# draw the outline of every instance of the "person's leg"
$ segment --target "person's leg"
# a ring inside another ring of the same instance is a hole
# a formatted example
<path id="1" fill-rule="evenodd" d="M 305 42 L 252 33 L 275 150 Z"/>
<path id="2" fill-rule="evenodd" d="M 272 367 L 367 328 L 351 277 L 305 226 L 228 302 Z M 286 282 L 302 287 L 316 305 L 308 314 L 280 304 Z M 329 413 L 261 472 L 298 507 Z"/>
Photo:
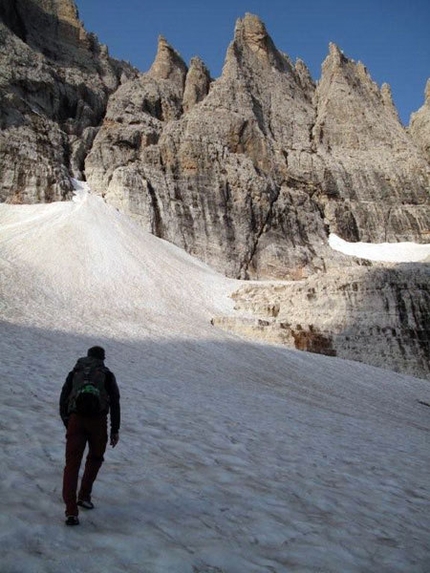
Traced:
<path id="1" fill-rule="evenodd" d="M 79 492 L 78 499 L 84 501 L 91 501 L 91 496 L 93 484 L 97 476 L 99 470 L 104 460 L 104 454 L 106 449 L 108 437 L 107 432 L 107 419 L 104 415 L 102 418 L 92 419 L 87 421 L 86 426 L 88 434 L 89 451 L 86 460 L 85 468 Z"/>
<path id="2" fill-rule="evenodd" d="M 79 470 L 86 444 L 86 435 L 78 417 L 76 415 L 72 415 L 69 420 L 66 436 L 66 461 L 63 476 L 63 489 L 62 493 L 64 502 L 66 506 L 65 514 L 69 516 L 78 516 L 77 498 L 76 498 Z"/>

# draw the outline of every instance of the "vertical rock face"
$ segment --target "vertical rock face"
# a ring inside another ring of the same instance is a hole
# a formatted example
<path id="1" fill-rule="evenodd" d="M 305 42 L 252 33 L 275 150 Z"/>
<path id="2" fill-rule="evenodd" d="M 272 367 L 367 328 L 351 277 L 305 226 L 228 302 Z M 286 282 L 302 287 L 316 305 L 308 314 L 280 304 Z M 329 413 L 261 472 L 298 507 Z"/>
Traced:
<path id="1" fill-rule="evenodd" d="M 425 103 L 416 113 L 412 114 L 409 130 L 412 137 L 416 143 L 423 151 L 430 164 L 430 79 L 428 79 L 425 91 Z"/>
<path id="2" fill-rule="evenodd" d="M 183 109 L 185 113 L 190 111 L 194 106 L 205 98 L 208 94 L 211 82 L 210 74 L 203 61 L 199 58 L 195 57 L 191 61 L 189 70 L 186 76 L 186 80 L 183 97 Z"/>
<path id="3" fill-rule="evenodd" d="M 213 324 L 253 339 L 264 340 L 311 352 L 351 359 L 425 378 L 430 379 L 429 343 L 430 339 L 430 324 L 428 320 L 430 270 L 427 265 L 408 264 L 393 268 L 387 265 L 377 268 L 364 266 L 333 271 L 321 277 L 314 276 L 304 281 L 267 284 L 244 284 L 233 296 L 239 317 L 214 317 Z"/>
<path id="4" fill-rule="evenodd" d="M 303 63 L 298 73 L 287 57 L 277 51 L 260 20 L 248 15 L 237 23 L 234 39 L 228 50 L 222 77 L 211 84 L 205 67 L 195 60 L 187 72 L 180 102 L 178 98 L 179 76 L 154 76 L 154 69 L 120 89 L 111 99 L 106 118 L 86 162 L 86 172 L 90 185 L 119 207 L 136 217 L 151 231 L 177 244 L 223 271 L 235 276 L 286 276 L 292 271 L 322 268 L 322 259 L 314 254 L 308 235 L 313 235 L 318 242 L 324 241 L 325 233 L 318 206 L 300 186 L 306 188 L 306 181 L 288 186 L 290 163 L 302 172 L 312 160 L 301 159 L 295 150 L 288 159 L 288 145 L 311 154 L 310 136 L 315 114 L 312 105 L 313 84 Z M 170 63 L 163 62 L 163 70 L 175 66 L 182 72 L 183 66 L 165 46 L 159 46 L 156 62 L 160 60 L 159 53 L 171 54 Z M 126 163 L 114 150 L 129 141 Z M 137 132 L 144 136 L 136 147 Z M 307 219 L 306 228 L 299 221 Z"/>
<path id="5" fill-rule="evenodd" d="M 313 131 L 316 148 L 325 165 L 323 188 L 326 196 L 324 202 L 325 215 L 331 230 L 351 241 L 359 240 L 373 242 L 412 240 L 427 240 L 429 227 L 429 169 L 428 164 L 400 123 L 392 101 L 389 86 L 384 85 L 380 90 L 371 79 L 365 67 L 348 60 L 333 43 L 329 55 L 323 64 L 321 80 L 316 91 L 317 118 Z"/>
<path id="6" fill-rule="evenodd" d="M 78 17 L 76 6 L 72 0 L 4 0 L 0 13 L 5 24 L 22 40 L 31 47 L 40 50 L 44 55 L 57 60 L 65 56 L 70 49 L 77 48 L 86 43 L 89 48 L 89 39 Z"/>
<path id="7" fill-rule="evenodd" d="M 163 36 L 160 36 L 158 42 L 158 48 L 155 60 L 149 72 L 152 77 L 161 80 L 169 80 L 177 85 L 182 92 L 187 71 L 187 67 L 180 56 L 168 43 Z"/>
<path id="8" fill-rule="evenodd" d="M 326 248 L 328 231 L 350 240 L 374 241 L 427 240 L 430 225 L 428 161 L 401 125 L 387 84 L 379 90 L 363 65 L 349 60 L 332 44 L 317 87 L 303 62 L 293 62 L 276 49 L 262 21 L 250 14 L 238 20 L 220 79 L 212 82 L 203 63 L 193 59 L 190 70 L 164 39 L 160 39 L 156 59 L 150 71 L 122 88 L 110 99 L 106 119 L 86 160 L 86 175 L 92 188 L 136 218 L 150 231 L 186 249 L 227 274 L 243 278 L 296 278 L 324 269 L 330 257 Z"/>
<path id="9" fill-rule="evenodd" d="M 32 202 L 57 200 L 67 197 L 71 188 L 70 175 L 82 176 L 85 157 L 93 141 L 96 129 L 104 115 L 109 95 L 119 84 L 122 78 L 134 75 L 130 67 L 110 59 L 106 49 L 100 46 L 94 35 L 87 34 L 79 20 L 75 4 L 70 0 L 3 0 L 0 10 L 0 40 L 2 56 L 2 70 L 0 100 L 0 199 L 15 202 Z"/>
<path id="10" fill-rule="evenodd" d="M 389 93 L 389 86 L 385 85 L 383 91 L 372 81 L 364 65 L 347 59 L 336 45 L 330 43 L 328 56 L 322 66 L 322 74 L 316 94 L 317 116 L 314 131 L 315 142 L 326 150 L 342 154 L 346 151 L 367 151 L 390 144 L 390 150 L 403 150 L 409 145 L 407 136 L 400 123 Z"/>

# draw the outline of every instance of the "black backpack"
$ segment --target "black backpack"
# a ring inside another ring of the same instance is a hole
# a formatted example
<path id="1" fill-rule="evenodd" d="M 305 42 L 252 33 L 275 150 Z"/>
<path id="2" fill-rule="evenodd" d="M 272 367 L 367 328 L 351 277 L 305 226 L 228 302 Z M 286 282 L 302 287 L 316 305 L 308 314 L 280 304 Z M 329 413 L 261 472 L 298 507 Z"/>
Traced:
<path id="1" fill-rule="evenodd" d="M 72 390 L 69 397 L 69 413 L 74 412 L 83 417 L 95 417 L 103 413 L 107 413 L 109 406 L 109 397 L 105 386 L 107 369 L 100 360 L 84 358 L 79 360 L 74 370 L 72 385 Z"/>

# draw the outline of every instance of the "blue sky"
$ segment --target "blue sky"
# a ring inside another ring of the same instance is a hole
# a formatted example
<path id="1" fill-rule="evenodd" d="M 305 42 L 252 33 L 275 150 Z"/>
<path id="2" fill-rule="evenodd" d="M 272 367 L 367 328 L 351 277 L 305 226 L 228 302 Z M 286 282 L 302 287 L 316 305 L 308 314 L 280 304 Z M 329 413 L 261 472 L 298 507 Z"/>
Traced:
<path id="1" fill-rule="evenodd" d="M 192 56 L 201 56 L 214 78 L 220 76 L 227 48 L 233 37 L 235 22 L 247 12 L 258 15 L 264 22 L 278 49 L 286 53 L 294 60 L 299 57 L 307 64 L 314 79 L 319 80 L 321 65 L 327 54 L 329 41 L 336 43 L 348 57 L 365 64 L 374 80 L 380 85 L 385 81 L 391 85 L 394 101 L 403 123 L 408 124 L 410 113 L 423 106 L 426 81 L 430 76 L 430 0 L 293 0 L 215 0 L 210 2 L 202 0 L 76 0 L 80 16 L 88 32 L 96 33 L 100 41 L 108 46 L 112 57 L 126 60 L 143 72 L 148 70 L 155 56 L 158 35 L 162 34 L 181 55 L 188 65 Z"/>

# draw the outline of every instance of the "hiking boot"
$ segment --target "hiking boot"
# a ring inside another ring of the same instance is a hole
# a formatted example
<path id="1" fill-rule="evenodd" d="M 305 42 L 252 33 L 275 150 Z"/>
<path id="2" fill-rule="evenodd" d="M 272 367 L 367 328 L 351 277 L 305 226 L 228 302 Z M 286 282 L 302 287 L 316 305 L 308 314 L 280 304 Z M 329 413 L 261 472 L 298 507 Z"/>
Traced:
<path id="1" fill-rule="evenodd" d="M 89 500 L 78 500 L 77 505 L 85 509 L 94 509 L 94 504 Z"/>
<path id="2" fill-rule="evenodd" d="M 66 518 L 65 524 L 68 526 L 72 526 L 79 525 L 79 521 L 78 516 L 72 515 L 67 515 Z"/>

